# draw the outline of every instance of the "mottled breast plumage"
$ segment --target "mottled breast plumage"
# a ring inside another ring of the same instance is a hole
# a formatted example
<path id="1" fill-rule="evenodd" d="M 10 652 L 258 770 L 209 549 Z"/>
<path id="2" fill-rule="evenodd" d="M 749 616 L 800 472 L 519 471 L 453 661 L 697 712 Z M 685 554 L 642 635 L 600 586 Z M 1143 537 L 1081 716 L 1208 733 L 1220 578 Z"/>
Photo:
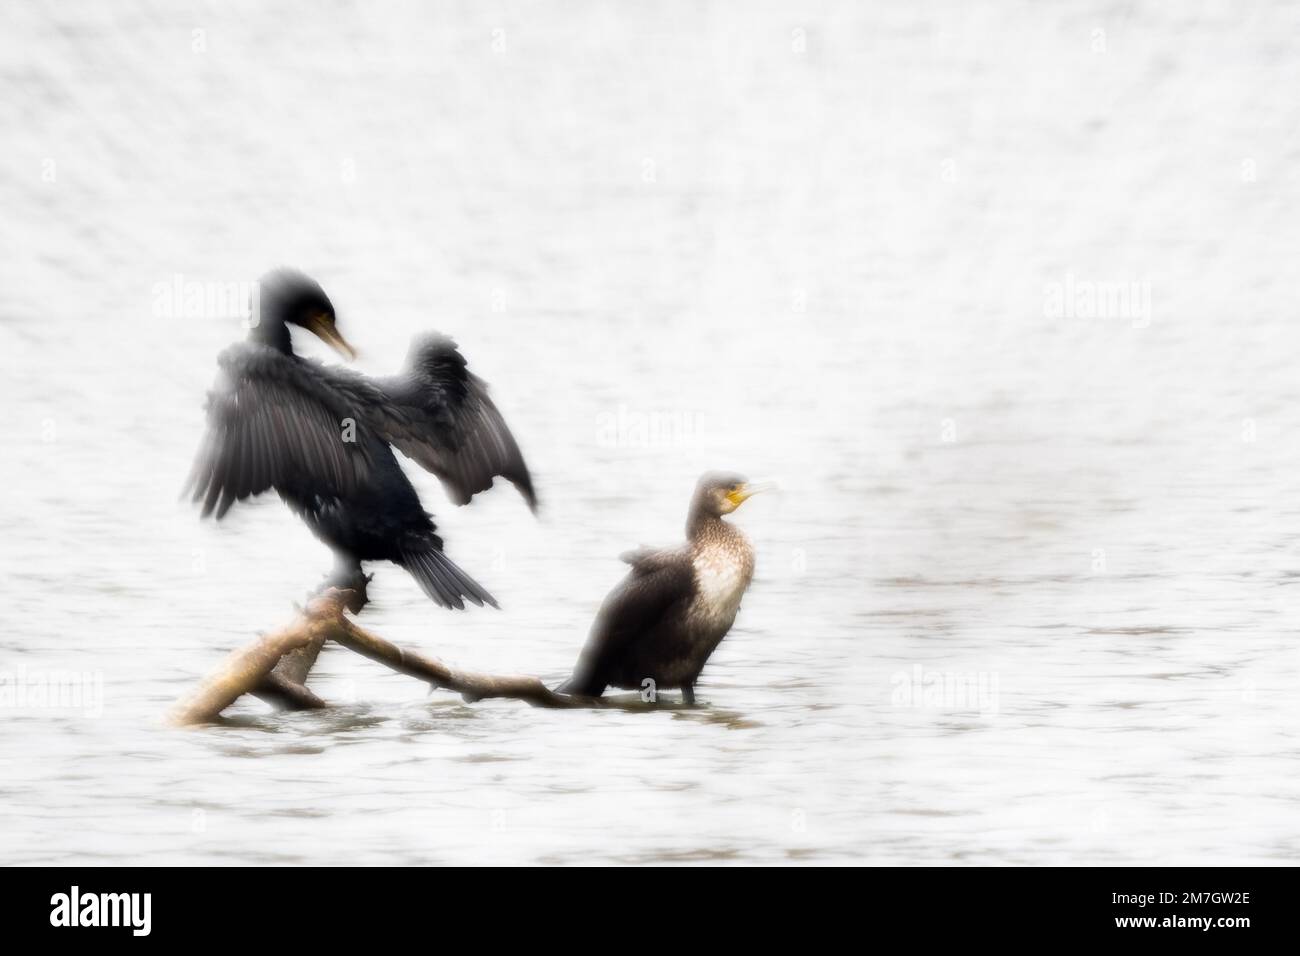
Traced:
<path id="1" fill-rule="evenodd" d="M 752 578 L 754 563 L 752 547 L 742 533 L 732 527 L 720 524 L 721 534 L 709 536 L 692 547 L 691 558 L 695 588 L 690 614 L 704 626 L 712 625 L 726 630 L 734 620 L 742 598 Z"/>

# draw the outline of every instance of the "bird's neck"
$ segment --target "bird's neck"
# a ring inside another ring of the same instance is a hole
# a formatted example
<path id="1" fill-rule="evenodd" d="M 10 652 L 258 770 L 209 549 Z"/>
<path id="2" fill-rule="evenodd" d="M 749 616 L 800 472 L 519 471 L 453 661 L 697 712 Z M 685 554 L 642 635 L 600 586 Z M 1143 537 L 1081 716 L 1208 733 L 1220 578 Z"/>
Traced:
<path id="1" fill-rule="evenodd" d="M 710 538 L 718 538 L 726 536 L 731 530 L 721 517 L 706 511 L 697 510 L 692 512 L 688 519 L 686 531 L 688 539 L 692 541 L 698 541 Z"/>
<path id="2" fill-rule="evenodd" d="M 249 340 L 275 349 L 285 355 L 293 355 L 292 341 L 289 329 L 286 323 L 281 319 L 262 316 L 259 322 L 250 329 Z"/>

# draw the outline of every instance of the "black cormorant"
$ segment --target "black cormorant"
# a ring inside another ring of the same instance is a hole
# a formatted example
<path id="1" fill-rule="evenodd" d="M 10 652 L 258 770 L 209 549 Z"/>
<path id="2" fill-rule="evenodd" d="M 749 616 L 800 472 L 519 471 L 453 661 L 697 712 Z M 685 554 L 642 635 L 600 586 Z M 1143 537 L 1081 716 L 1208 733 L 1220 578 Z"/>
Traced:
<path id="1" fill-rule="evenodd" d="M 687 543 L 676 548 L 660 550 L 641 548 L 620 556 L 633 570 L 606 596 L 572 676 L 558 690 L 563 693 L 600 696 L 609 685 L 623 689 L 681 689 L 684 701 L 694 703 L 694 684 L 712 653 L 731 628 L 754 569 L 754 551 L 745 534 L 721 519 L 766 485 L 748 482 L 737 475 L 713 472 L 701 476 L 694 493 L 687 521 Z"/>
<path id="2" fill-rule="evenodd" d="M 497 604 L 489 593 L 443 554 L 443 543 L 389 446 L 394 446 L 439 478 L 455 503 L 462 504 L 492 485 L 495 475 L 510 479 L 534 510 L 536 502 L 528 469 L 484 382 L 469 372 L 454 340 L 434 333 L 414 340 L 402 374 L 376 379 L 300 357 L 293 353 L 289 325 L 306 328 L 350 358 L 356 354 L 336 328 L 334 308 L 319 284 L 300 272 L 281 269 L 260 280 L 260 306 L 247 340 L 225 349 L 218 358 L 219 376 L 207 402 L 208 430 L 187 485 L 205 517 L 214 513 L 219 520 L 235 502 L 272 488 L 334 552 L 337 565 L 325 584 L 354 590 L 354 611 L 366 602 L 365 561 L 389 560 L 408 570 L 429 597 L 444 607 L 464 608 L 464 602 Z"/>

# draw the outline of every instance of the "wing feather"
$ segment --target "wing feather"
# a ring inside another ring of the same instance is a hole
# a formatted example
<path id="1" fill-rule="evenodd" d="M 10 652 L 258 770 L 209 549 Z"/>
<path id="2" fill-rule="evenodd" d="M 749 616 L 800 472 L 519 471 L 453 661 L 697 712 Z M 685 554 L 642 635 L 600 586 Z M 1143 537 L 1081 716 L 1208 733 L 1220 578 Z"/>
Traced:
<path id="1" fill-rule="evenodd" d="M 196 503 L 202 500 L 202 514 L 223 517 L 234 503 L 272 488 L 279 491 L 342 497 L 362 486 L 370 476 L 370 459 L 363 443 L 343 441 L 341 420 L 348 412 L 320 376 L 320 368 L 261 346 L 242 344 L 227 350 L 219 359 L 221 374 L 208 399 L 208 429 L 186 487 Z"/>
<path id="2" fill-rule="evenodd" d="M 439 478 L 452 501 L 459 505 L 467 504 L 474 495 L 491 487 L 496 477 L 504 477 L 515 485 L 533 510 L 538 505 L 531 477 L 519 446 L 489 394 L 487 384 L 470 372 L 454 340 L 434 332 L 413 341 L 404 371 L 396 376 L 369 380 L 351 371 L 331 368 L 329 372 L 336 382 L 355 396 L 371 424 L 390 444 Z"/>
<path id="3" fill-rule="evenodd" d="M 666 615 L 692 596 L 693 579 L 689 556 L 677 549 L 657 550 L 641 549 L 623 556 L 633 567 L 626 577 L 609 593 L 599 610 L 574 672 L 573 685 L 578 688 L 601 687 L 619 673 L 638 641 L 652 631 Z"/>

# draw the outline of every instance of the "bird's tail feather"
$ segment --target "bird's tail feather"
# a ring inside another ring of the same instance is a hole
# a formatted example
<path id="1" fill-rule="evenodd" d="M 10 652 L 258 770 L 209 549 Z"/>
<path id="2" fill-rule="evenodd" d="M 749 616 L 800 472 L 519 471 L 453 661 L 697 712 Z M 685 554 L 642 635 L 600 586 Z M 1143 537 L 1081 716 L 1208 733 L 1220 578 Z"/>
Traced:
<path id="1" fill-rule="evenodd" d="M 430 549 L 422 551 L 404 551 L 399 562 L 416 580 L 424 592 L 440 606 L 464 610 L 465 599 L 479 606 L 487 604 L 495 608 L 500 607 L 492 596 L 440 550 Z"/>

